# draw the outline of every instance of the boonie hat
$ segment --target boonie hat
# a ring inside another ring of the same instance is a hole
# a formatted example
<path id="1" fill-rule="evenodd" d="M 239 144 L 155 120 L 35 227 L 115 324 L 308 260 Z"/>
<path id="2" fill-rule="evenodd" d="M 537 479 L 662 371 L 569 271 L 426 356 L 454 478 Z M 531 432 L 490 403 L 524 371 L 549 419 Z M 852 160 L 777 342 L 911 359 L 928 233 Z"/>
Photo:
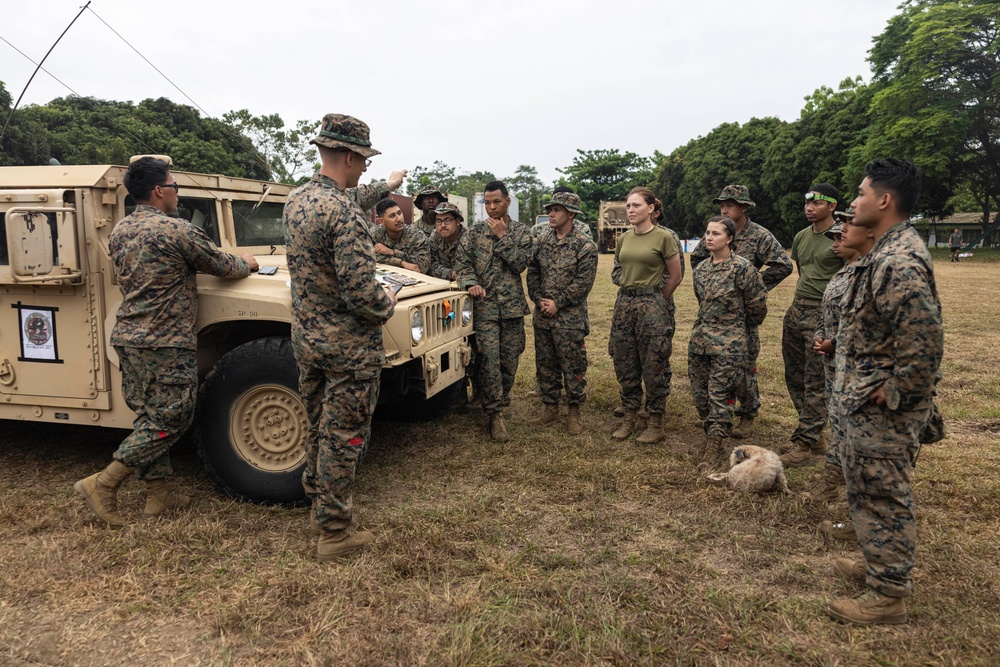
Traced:
<path id="1" fill-rule="evenodd" d="M 835 218 L 843 220 L 848 219 L 853 219 L 855 212 L 853 208 L 849 207 L 843 211 L 835 211 L 833 215 Z"/>
<path id="2" fill-rule="evenodd" d="M 576 214 L 582 213 L 580 208 L 581 200 L 579 196 L 570 192 L 558 192 L 553 194 L 550 201 L 542 206 L 547 212 L 552 205 L 561 205 L 569 211 Z"/>
<path id="3" fill-rule="evenodd" d="M 437 195 L 443 202 L 447 202 L 448 198 L 440 189 L 433 185 L 427 185 L 419 191 L 414 200 L 414 205 L 418 208 L 420 208 L 422 199 L 428 196 Z"/>
<path id="4" fill-rule="evenodd" d="M 324 116 L 319 134 L 309 142 L 330 148 L 345 148 L 368 158 L 381 153 L 371 147 L 369 125 L 349 115 L 331 113 Z"/>
<path id="5" fill-rule="evenodd" d="M 732 184 L 724 187 L 720 195 L 712 200 L 714 204 L 719 204 L 728 200 L 733 200 L 738 203 L 747 204 L 750 206 L 755 206 L 755 203 L 750 199 L 749 190 L 746 186 L 736 184 Z"/>
<path id="6" fill-rule="evenodd" d="M 449 202 L 445 202 L 438 205 L 435 209 L 435 215 L 452 214 L 456 216 L 458 220 L 464 222 L 464 218 L 458 206 Z"/>
<path id="7" fill-rule="evenodd" d="M 833 240 L 836 235 L 842 234 L 842 227 L 840 223 L 835 223 L 833 226 L 824 232 L 824 235 Z"/>

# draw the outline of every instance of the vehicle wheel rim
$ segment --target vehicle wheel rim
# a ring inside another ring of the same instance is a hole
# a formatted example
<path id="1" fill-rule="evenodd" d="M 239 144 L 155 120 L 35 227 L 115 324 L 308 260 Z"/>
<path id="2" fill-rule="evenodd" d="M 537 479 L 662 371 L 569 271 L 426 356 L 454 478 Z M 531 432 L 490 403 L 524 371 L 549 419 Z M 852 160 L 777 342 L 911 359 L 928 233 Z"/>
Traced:
<path id="1" fill-rule="evenodd" d="M 300 464 L 305 454 L 304 445 L 308 430 L 308 421 L 304 404 L 295 392 L 281 385 L 261 385 L 249 390 L 238 399 L 231 414 L 230 430 L 234 444 L 241 455 L 254 466 L 267 471 L 282 471 L 291 469 Z"/>

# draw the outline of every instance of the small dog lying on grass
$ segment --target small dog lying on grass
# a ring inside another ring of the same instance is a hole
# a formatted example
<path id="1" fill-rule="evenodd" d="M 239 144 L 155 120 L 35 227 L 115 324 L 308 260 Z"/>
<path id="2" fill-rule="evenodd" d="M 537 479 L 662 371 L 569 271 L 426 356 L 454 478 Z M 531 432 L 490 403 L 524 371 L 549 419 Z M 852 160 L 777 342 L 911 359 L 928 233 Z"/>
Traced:
<path id="1" fill-rule="evenodd" d="M 730 458 L 730 470 L 726 473 L 714 473 L 708 476 L 711 481 L 719 483 L 726 483 L 735 490 L 748 493 L 780 492 L 786 494 L 790 493 L 782 464 L 777 454 L 767 449 L 751 445 L 742 445 L 733 449 Z"/>

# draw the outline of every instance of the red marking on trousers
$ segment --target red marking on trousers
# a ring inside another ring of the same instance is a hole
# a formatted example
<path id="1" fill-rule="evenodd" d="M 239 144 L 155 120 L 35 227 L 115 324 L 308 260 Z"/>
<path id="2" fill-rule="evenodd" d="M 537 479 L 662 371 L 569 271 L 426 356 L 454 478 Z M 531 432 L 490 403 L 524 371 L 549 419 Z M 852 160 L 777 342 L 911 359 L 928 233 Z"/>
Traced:
<path id="1" fill-rule="evenodd" d="M 359 446 L 363 443 L 363 439 L 361 438 L 353 438 L 347 443 L 351 446 Z"/>
<path id="2" fill-rule="evenodd" d="M 159 431 L 161 432 L 158 432 L 158 438 L 162 439 L 167 437 L 167 433 L 163 431 Z"/>

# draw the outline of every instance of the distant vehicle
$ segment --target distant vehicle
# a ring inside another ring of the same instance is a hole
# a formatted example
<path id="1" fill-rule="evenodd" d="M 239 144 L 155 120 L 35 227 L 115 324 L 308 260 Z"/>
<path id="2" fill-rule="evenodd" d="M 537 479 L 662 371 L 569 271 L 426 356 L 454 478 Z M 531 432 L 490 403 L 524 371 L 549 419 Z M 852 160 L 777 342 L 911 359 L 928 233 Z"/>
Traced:
<path id="1" fill-rule="evenodd" d="M 136 206 L 122 184 L 125 166 L 0 166 L 0 419 L 130 428 L 135 416 L 124 402 L 118 356 L 109 341 L 121 298 L 108 248 L 110 231 Z M 201 381 L 193 436 L 208 471 L 227 492 L 245 500 L 294 503 L 304 497 L 301 481 L 308 419 L 298 392 L 298 373 L 290 342 L 291 298 L 282 226 L 282 209 L 293 186 L 224 176 L 173 171 L 179 187 L 179 215 L 211 237 L 219 247 L 239 254 L 250 252 L 262 269 L 246 279 L 233 281 L 198 275 L 198 359 Z M 454 392 L 462 387 L 471 356 L 472 300 L 451 282 L 381 264 L 376 272 L 380 280 L 402 285 L 394 315 L 382 328 L 386 356 L 379 403 L 401 418 L 429 419 L 451 404 Z"/>
<path id="2" fill-rule="evenodd" d="M 549 216 L 544 214 L 540 215 L 536 215 L 535 222 L 531 230 L 532 235 L 536 237 L 543 231 L 549 227 Z"/>
<path id="3" fill-rule="evenodd" d="M 626 201 L 600 201 L 598 218 L 597 222 L 598 246 L 601 253 L 614 252 L 619 236 L 631 228 L 626 212 Z"/>

